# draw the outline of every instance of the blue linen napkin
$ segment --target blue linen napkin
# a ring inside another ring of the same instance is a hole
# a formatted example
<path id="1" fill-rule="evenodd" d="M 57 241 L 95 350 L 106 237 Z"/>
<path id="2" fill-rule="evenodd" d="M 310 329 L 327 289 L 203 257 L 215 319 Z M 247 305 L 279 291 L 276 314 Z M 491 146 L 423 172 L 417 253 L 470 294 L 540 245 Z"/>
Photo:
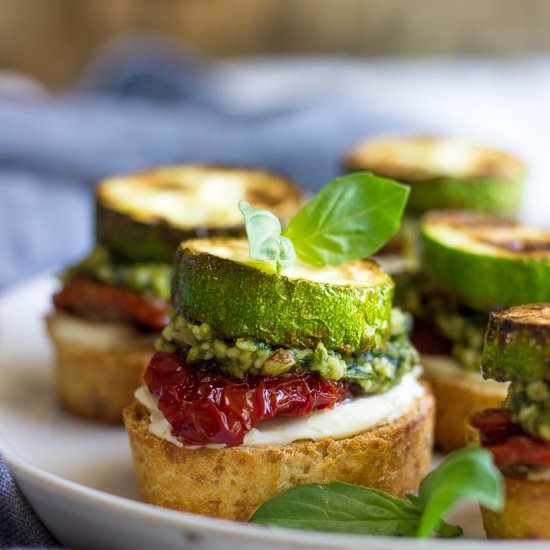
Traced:
<path id="1" fill-rule="evenodd" d="M 17 547 L 35 547 L 50 548 L 59 546 L 57 542 L 38 519 L 14 482 L 4 461 L 0 458 L 0 548 Z"/>
<path id="2" fill-rule="evenodd" d="M 69 263 L 85 253 L 93 239 L 93 211 L 92 188 L 96 181 L 105 176 L 159 164 L 193 161 L 253 166 L 280 172 L 313 191 L 340 174 L 343 153 L 359 139 L 368 134 L 396 127 L 407 128 L 407 122 L 376 113 L 376 107 L 350 97 L 350 91 L 355 91 L 344 61 L 302 62 L 296 66 L 292 61 L 268 62 L 270 70 L 266 72 L 262 63 L 252 64 L 245 70 L 237 63 L 215 63 L 148 41 L 108 48 L 93 62 L 77 88 L 63 95 L 43 95 L 29 99 L 3 96 L 0 77 L 0 280 L 0 288 L 56 263 Z"/>

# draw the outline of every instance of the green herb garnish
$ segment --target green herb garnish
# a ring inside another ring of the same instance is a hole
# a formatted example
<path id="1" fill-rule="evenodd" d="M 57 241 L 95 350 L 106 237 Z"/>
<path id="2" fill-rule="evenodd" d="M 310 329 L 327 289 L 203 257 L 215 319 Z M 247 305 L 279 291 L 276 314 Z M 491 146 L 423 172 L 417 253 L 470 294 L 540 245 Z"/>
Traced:
<path id="1" fill-rule="evenodd" d="M 301 260 L 314 266 L 335 265 L 369 256 L 381 248 L 398 229 L 409 193 L 409 188 L 396 182 L 367 173 L 355 173 L 336 179 L 327 185 L 293 216 L 283 232 L 277 218 L 267 211 L 253 208 L 243 200 L 238 204 L 244 217 L 250 249 L 250 257 L 256 260 L 275 261 L 278 271 L 291 263 L 295 255 Z"/>
<path id="2" fill-rule="evenodd" d="M 494 466 L 491 455 L 486 449 L 470 447 L 448 454 L 438 467 L 425 477 L 420 486 L 418 496 L 409 494 L 402 500 L 378 490 L 338 482 L 327 485 L 306 485 L 297 487 L 269 500 L 256 511 L 251 522 L 279 527 L 331 532 L 374 535 L 427 537 L 431 535 L 454 537 L 462 534 L 462 528 L 444 522 L 443 517 L 458 501 L 472 499 L 493 510 L 501 509 L 504 501 L 503 481 L 499 470 Z"/>
<path id="3" fill-rule="evenodd" d="M 275 261 L 277 272 L 280 272 L 282 268 L 287 267 L 296 257 L 294 248 L 291 241 L 288 238 L 281 236 L 281 225 L 277 217 L 267 210 L 252 207 L 248 202 L 241 200 L 239 203 L 239 208 L 244 217 L 249 243 L 249 250 L 250 258 L 256 260 Z"/>

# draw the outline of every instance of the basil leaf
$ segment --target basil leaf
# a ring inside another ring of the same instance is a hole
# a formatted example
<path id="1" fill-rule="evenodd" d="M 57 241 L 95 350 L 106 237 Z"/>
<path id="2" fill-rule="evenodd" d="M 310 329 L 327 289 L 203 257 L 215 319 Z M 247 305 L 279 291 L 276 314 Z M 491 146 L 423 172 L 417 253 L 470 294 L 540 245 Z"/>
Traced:
<path id="1" fill-rule="evenodd" d="M 244 218 L 247 236 L 249 243 L 250 258 L 255 260 L 270 261 L 275 261 L 278 273 L 284 267 L 288 266 L 295 258 L 295 252 L 292 242 L 287 238 L 281 236 L 281 225 L 276 216 L 266 210 L 252 207 L 248 202 L 241 200 L 238 206 Z"/>
<path id="2" fill-rule="evenodd" d="M 421 483 L 418 497 L 408 493 L 404 499 L 398 499 L 378 490 L 336 482 L 326 486 L 318 485 L 309 485 L 297 487 L 270 500 L 260 507 L 252 517 L 252 522 L 281 527 L 368 535 L 413 536 L 424 537 L 434 534 L 445 537 L 454 537 L 462 534 L 461 527 L 448 524 L 442 518 L 452 505 L 465 498 L 475 498 L 480 504 L 493 510 L 501 509 L 504 503 L 503 477 L 493 463 L 491 454 L 484 449 L 471 447 L 450 453 Z"/>
<path id="3" fill-rule="evenodd" d="M 429 535 L 434 531 L 441 533 L 449 527 L 441 524 L 440 519 L 453 505 L 464 499 L 475 499 L 482 505 L 493 510 L 501 509 L 504 502 L 504 493 L 502 477 L 498 469 L 493 462 L 491 453 L 484 449 L 477 447 L 470 447 L 453 452 L 446 456 L 439 466 L 424 478 L 420 485 L 418 497 L 424 509 L 422 515 L 418 536 L 425 537 Z"/>
<path id="4" fill-rule="evenodd" d="M 443 537 L 453 537 L 460 536 L 464 533 L 460 526 L 451 525 L 447 523 L 443 520 L 440 520 L 440 524 L 438 526 L 433 532 Z M 410 494 L 406 494 L 405 498 L 418 507 L 422 509 L 422 501 L 418 496 Z"/>
<path id="5" fill-rule="evenodd" d="M 463 530 L 460 526 L 449 524 L 443 520 L 441 518 L 439 522 L 433 532 L 441 537 L 450 538 L 458 537 L 463 534 Z M 418 538 L 422 536 L 417 533 Z"/>
<path id="6" fill-rule="evenodd" d="M 419 526 L 421 508 L 407 500 L 398 499 L 380 491 L 343 483 L 336 482 L 326 486 L 318 485 L 305 485 L 294 488 L 281 495 L 273 498 L 261 506 L 252 517 L 251 522 L 281 527 L 356 534 L 398 536 L 415 536 Z"/>
<path id="7" fill-rule="evenodd" d="M 347 261 L 361 258 L 371 255 L 381 248 L 399 228 L 400 221 L 409 193 L 409 187 L 397 183 L 368 173 L 355 173 L 336 179 L 326 186 L 305 205 L 290 221 L 283 234 L 292 241 L 297 256 L 303 261 L 316 266 L 337 265 Z"/>

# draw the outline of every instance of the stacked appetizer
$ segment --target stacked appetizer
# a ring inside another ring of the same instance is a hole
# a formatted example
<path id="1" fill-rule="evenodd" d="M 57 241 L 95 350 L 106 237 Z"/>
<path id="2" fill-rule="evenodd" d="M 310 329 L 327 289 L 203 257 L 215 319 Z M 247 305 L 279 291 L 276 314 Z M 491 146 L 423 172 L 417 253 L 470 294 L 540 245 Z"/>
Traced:
<path id="1" fill-rule="evenodd" d="M 190 240 L 179 245 L 172 280 L 173 318 L 166 328 L 144 376 L 146 384 L 136 392 L 137 400 L 123 411 L 143 500 L 157 505 L 229 519 L 247 520 L 263 502 L 291 487 L 307 483 L 327 483 L 337 480 L 378 488 L 400 496 L 415 488 L 430 464 L 434 399 L 418 381 L 418 356 L 408 339 L 408 316 L 392 308 L 393 282 L 374 261 L 362 259 L 378 249 L 396 230 L 409 191 L 402 185 L 367 174 L 356 174 L 330 183 L 291 219 L 283 235 L 278 220 L 268 212 L 240 202 L 249 239 Z"/>
<path id="2" fill-rule="evenodd" d="M 520 205 L 526 171 L 524 164 L 518 159 L 505 152 L 479 145 L 446 138 L 414 137 L 381 137 L 368 139 L 358 145 L 351 151 L 346 160 L 347 171 L 358 171 L 365 170 L 406 183 L 412 188 L 406 211 L 419 216 L 428 210 L 441 209 L 467 209 L 508 216 L 514 214 Z"/>
<path id="3" fill-rule="evenodd" d="M 486 410 L 475 415 L 471 421 L 472 436 L 480 444 L 492 452 L 494 461 L 503 473 L 506 487 L 506 504 L 501 513 L 482 509 L 484 525 L 489 538 L 550 538 L 549 512 L 550 508 L 550 302 L 517 306 L 491 315 L 482 358 L 482 371 L 484 377 L 510 382 L 508 395 L 502 408 Z"/>
<path id="4" fill-rule="evenodd" d="M 98 186 L 96 192 L 96 230 L 97 244 L 88 257 L 68 270 L 62 278 L 63 288 L 52 297 L 56 311 L 47 317 L 48 329 L 57 350 L 57 378 L 59 395 L 64 406 L 74 413 L 99 420 L 122 422 L 122 408 L 132 400 L 133 393 L 143 382 L 143 377 L 154 343 L 169 320 L 170 280 L 173 259 L 178 243 L 184 239 L 207 236 L 244 234 L 242 220 L 228 207 L 240 199 L 252 200 L 263 206 L 272 208 L 276 215 L 286 218 L 299 207 L 303 198 L 301 191 L 283 178 L 262 171 L 190 165 L 163 168 L 107 179 Z"/>
<path id="5" fill-rule="evenodd" d="M 490 312 L 515 305 L 550 300 L 550 232 L 491 215 L 462 211 L 443 211 L 426 214 L 421 223 L 422 265 L 428 279 L 417 278 L 414 285 L 400 289 L 401 302 L 411 306 L 416 318 L 413 340 L 422 354 L 426 377 L 431 382 L 437 402 L 437 412 L 435 440 L 442 450 L 449 451 L 464 444 L 464 427 L 466 419 L 476 411 L 495 406 L 505 398 L 505 385 L 482 379 L 479 369 L 484 334 Z"/>
<path id="6" fill-rule="evenodd" d="M 406 216 L 400 232 L 384 249 L 384 254 L 402 252 L 407 257 L 414 259 L 419 216 L 429 210 L 450 209 L 464 209 L 509 216 L 516 213 L 520 205 L 526 172 L 524 164 L 518 159 L 507 153 L 483 146 L 447 138 L 410 136 L 412 137 L 380 137 L 368 139 L 358 144 L 347 156 L 345 166 L 348 172 L 366 170 L 382 176 L 392 178 L 410 186 L 411 190 Z"/>

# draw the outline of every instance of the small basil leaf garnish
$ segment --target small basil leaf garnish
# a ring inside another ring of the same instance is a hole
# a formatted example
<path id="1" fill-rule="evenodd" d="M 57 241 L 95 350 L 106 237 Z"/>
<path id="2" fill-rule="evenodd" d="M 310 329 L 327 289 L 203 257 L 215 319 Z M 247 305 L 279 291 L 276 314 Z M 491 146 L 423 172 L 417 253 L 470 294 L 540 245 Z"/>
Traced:
<path id="1" fill-rule="evenodd" d="M 239 208 L 244 218 L 247 236 L 249 243 L 250 258 L 255 260 L 268 261 L 274 261 L 278 273 L 283 268 L 288 266 L 295 258 L 295 254 L 293 244 L 288 238 L 281 236 L 281 225 L 276 216 L 266 210 L 252 207 L 248 202 L 241 200 L 239 203 Z"/>

